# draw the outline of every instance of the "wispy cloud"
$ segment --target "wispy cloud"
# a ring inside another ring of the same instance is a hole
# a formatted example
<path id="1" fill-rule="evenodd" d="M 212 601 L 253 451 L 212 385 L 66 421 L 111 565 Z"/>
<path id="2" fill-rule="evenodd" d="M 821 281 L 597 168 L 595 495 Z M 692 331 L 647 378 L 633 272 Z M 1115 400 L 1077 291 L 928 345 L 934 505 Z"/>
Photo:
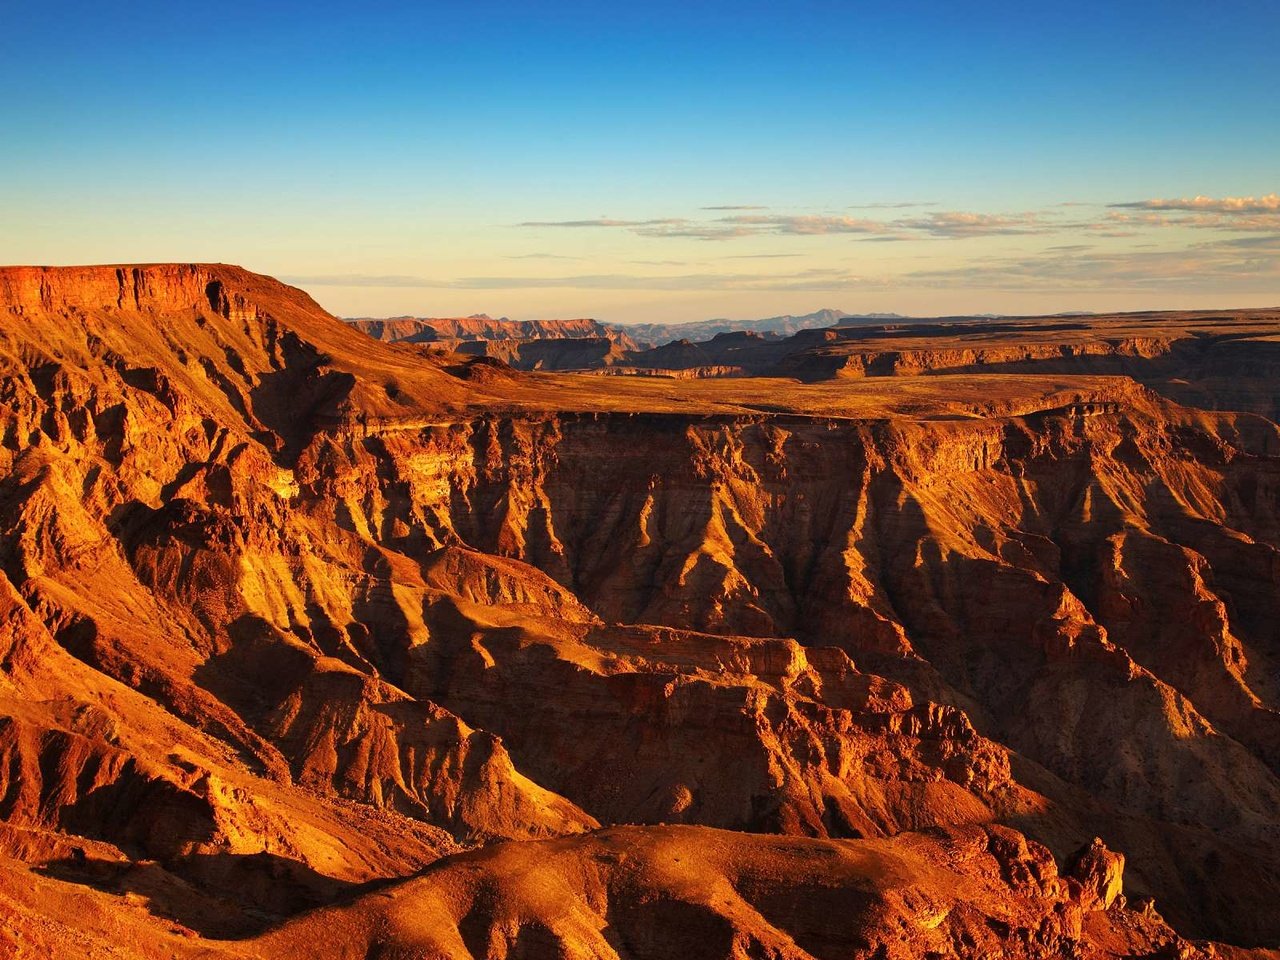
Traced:
<path id="1" fill-rule="evenodd" d="M 1107 221 L 1112 224 L 1119 224 L 1129 228 L 1159 229 L 1164 228 L 1188 228 L 1232 232 L 1275 231 L 1280 230 L 1280 213 L 1268 214 L 1180 213 L 1145 212 L 1132 213 L 1113 211 L 1107 215 Z"/>
<path id="2" fill-rule="evenodd" d="M 687 220 L 680 218 L 671 218 L 640 220 L 630 220 L 602 218 L 556 221 L 526 221 L 517 225 L 523 227 L 548 228 L 636 228 L 687 223 Z"/>
<path id="3" fill-rule="evenodd" d="M 1280 253 L 1280 233 L 1271 235 L 1253 236 L 1216 241 L 1216 245 L 1261 250 L 1274 250 Z"/>
<path id="4" fill-rule="evenodd" d="M 280 277 L 285 282 L 303 287 L 318 286 L 369 287 L 420 287 L 437 285 L 432 281 L 422 277 L 401 275 L 341 274 L 326 274 L 324 275 L 284 275 Z"/>
<path id="5" fill-rule="evenodd" d="M 546 260 L 579 261 L 584 258 L 550 253 L 529 253 L 518 255 L 509 255 L 505 259 L 516 260 Z"/>
<path id="6" fill-rule="evenodd" d="M 1225 292 L 1275 292 L 1280 300 L 1280 230 L 1274 234 L 1219 238 L 1178 248 L 1137 246 L 1117 250 L 1094 244 L 1062 244 L 1017 256 L 954 259 L 945 266 L 884 273 L 845 266 L 773 272 L 750 270 L 690 270 L 694 264 L 676 260 L 634 262 L 653 269 L 641 272 L 579 273 L 549 276 L 482 275 L 445 279 L 399 275 L 343 274 L 286 277 L 300 286 L 394 287 L 489 291 L 561 288 L 585 290 L 655 291 L 813 292 L 870 289 L 944 288 L 1051 292 L 1212 288 Z M 792 254 L 750 254 L 717 258 L 721 261 L 782 259 Z"/>
<path id="7" fill-rule="evenodd" d="M 656 238 L 682 238 L 712 241 L 732 239 L 751 235 L 754 231 L 746 227 L 734 225 L 723 222 L 694 222 L 685 220 L 636 227 L 633 232 L 640 236 Z"/>
<path id="8" fill-rule="evenodd" d="M 1040 254 L 966 264 L 951 268 L 915 271 L 904 276 L 904 282 L 930 286 L 1028 290 L 1162 289 L 1211 285 L 1219 290 L 1275 291 L 1280 284 L 1280 257 L 1266 249 L 1238 248 L 1228 241 L 1180 249 L 1119 251 L 1115 252 L 1049 251 Z"/>
<path id="9" fill-rule="evenodd" d="M 1200 195 L 1191 198 L 1169 199 L 1153 199 L 1109 204 L 1114 208 L 1127 208 L 1151 210 L 1169 210 L 1233 214 L 1255 214 L 1280 213 L 1280 194 L 1272 193 L 1258 198 L 1250 197 L 1230 197 L 1216 198 Z"/>
<path id="10" fill-rule="evenodd" d="M 1061 230 L 1063 225 L 1047 221 L 1043 215 L 1035 213 L 1024 213 L 1005 215 L 951 211 L 932 213 L 922 218 L 897 220 L 894 225 L 900 229 L 923 232 L 936 237 L 955 238 L 982 236 L 1040 234 Z"/>
<path id="11" fill-rule="evenodd" d="M 879 233 L 888 231 L 889 226 L 882 221 L 839 216 L 797 215 L 792 216 L 770 215 L 741 215 L 732 217 L 721 218 L 719 222 L 729 224 L 755 232 L 800 235 L 812 235 L 854 233 Z"/>
<path id="12" fill-rule="evenodd" d="M 1044 234 L 1074 229 L 1105 228 L 1117 229 L 1115 223 L 1093 224 L 1067 222 L 1059 215 L 1041 212 L 989 213 L 958 211 L 934 211 L 918 215 L 888 219 L 831 214 L 789 214 L 739 212 L 709 219 L 670 217 L 639 220 L 602 218 L 552 221 L 528 221 L 518 226 L 568 228 L 614 228 L 651 238 L 679 238 L 719 241 L 766 235 L 802 237 L 848 235 L 888 242 L 910 239 L 958 239 L 987 236 Z M 864 206 L 888 210 L 931 205 L 913 201 L 900 203 L 870 204 Z M 724 212 L 766 209 L 749 206 L 715 206 L 703 210 Z M 1112 217 L 1117 220 L 1132 216 L 1112 211 Z"/>
<path id="13" fill-rule="evenodd" d="M 699 209 L 706 211 L 732 211 L 761 210 L 770 209 L 766 206 L 762 205 L 718 205 L 716 206 L 704 206 Z"/>
<path id="14" fill-rule="evenodd" d="M 832 290 L 855 286 L 884 285 L 885 280 L 863 277 L 840 268 L 816 268 L 796 272 L 771 274 L 732 272 L 689 272 L 654 276 L 623 273 L 580 274 L 557 276 L 473 276 L 445 280 L 422 277 L 344 274 L 285 277 L 286 281 L 300 286 L 399 287 L 466 290 L 515 290 L 556 288 L 675 291 L 753 290 L 766 291 L 795 290 Z"/>
<path id="15" fill-rule="evenodd" d="M 903 201 L 901 202 L 878 202 L 849 205 L 848 209 L 903 209 L 927 207 L 931 207 L 940 205 L 935 201 Z"/>
<path id="16" fill-rule="evenodd" d="M 631 260 L 614 272 L 565 271 L 553 276 L 495 274 L 446 278 L 349 273 L 287 278 L 301 286 L 391 287 L 469 290 L 528 290 L 546 288 L 654 291 L 829 291 L 909 287 L 1057 291 L 1196 288 L 1280 293 L 1280 194 L 1257 197 L 1154 199 L 1109 204 L 1095 213 L 1073 213 L 1063 206 L 1019 212 L 936 210 L 863 216 L 774 212 L 754 205 L 717 205 L 705 217 L 598 218 L 526 221 L 522 227 L 623 231 L 642 237 L 726 241 L 741 238 L 788 238 L 792 250 L 682 258 Z M 930 260 L 904 272 L 903 259 L 876 258 L 851 243 L 845 266 L 801 269 L 785 260 L 810 256 L 802 238 L 843 238 L 855 244 L 917 241 Z M 966 241 L 984 237 L 1024 238 L 1017 253 L 993 257 L 991 246 L 973 247 Z M 538 274 L 538 261 L 588 261 L 546 251 L 507 256 L 510 261 L 529 261 L 528 273 Z M 1196 243 L 1171 228 L 1195 228 Z M 909 205 L 904 203 L 875 205 L 888 211 Z M 982 258 L 965 251 L 982 249 Z"/>
<path id="17" fill-rule="evenodd" d="M 1109 220 L 1149 228 L 1178 227 L 1235 232 L 1280 232 L 1280 194 L 1272 193 L 1259 197 L 1229 197 L 1215 198 L 1201 195 L 1190 198 L 1164 199 L 1152 199 L 1110 204 Z"/>
<path id="18" fill-rule="evenodd" d="M 880 278 L 868 277 L 841 268 L 817 268 L 795 272 L 770 274 L 731 272 L 691 272 L 653 276 L 640 276 L 621 273 L 534 277 L 487 276 L 460 278 L 443 285 L 455 289 L 484 290 L 508 290 L 560 288 L 659 291 L 814 291 L 885 285 L 888 281 Z"/>
<path id="19" fill-rule="evenodd" d="M 734 273 L 688 273 L 658 276 L 638 276 L 627 274 L 595 274 L 547 277 L 469 277 L 454 281 L 450 286 L 468 289 L 523 289 L 557 287 L 568 287 L 582 289 L 646 290 L 772 290 L 795 289 L 797 284 L 846 284 L 856 279 L 852 274 L 839 270 L 816 269 L 784 274 Z"/>

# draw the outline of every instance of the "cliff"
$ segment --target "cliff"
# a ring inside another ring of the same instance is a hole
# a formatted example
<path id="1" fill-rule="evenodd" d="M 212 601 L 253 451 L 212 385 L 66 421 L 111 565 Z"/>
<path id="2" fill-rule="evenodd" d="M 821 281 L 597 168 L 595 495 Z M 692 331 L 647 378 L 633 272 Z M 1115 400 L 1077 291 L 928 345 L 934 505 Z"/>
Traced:
<path id="1" fill-rule="evenodd" d="M 346 321 L 354 328 L 384 342 L 434 343 L 451 349 L 462 343 L 507 344 L 540 344 L 550 341 L 582 341 L 603 340 L 619 351 L 639 349 L 625 328 L 601 323 L 593 319 L 564 319 L 513 321 L 505 318 L 495 319 L 483 314 L 464 318 L 425 318 L 403 317 L 382 319 L 360 318 Z"/>

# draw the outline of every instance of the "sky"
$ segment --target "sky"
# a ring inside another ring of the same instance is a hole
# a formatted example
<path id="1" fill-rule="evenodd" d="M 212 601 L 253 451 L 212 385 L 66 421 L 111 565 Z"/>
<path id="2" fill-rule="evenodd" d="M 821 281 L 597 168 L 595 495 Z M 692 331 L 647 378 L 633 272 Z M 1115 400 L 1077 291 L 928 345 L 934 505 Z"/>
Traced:
<path id="1" fill-rule="evenodd" d="M 1273 0 L 1058 2 L 723 2 L 365 3 L 3 2 L 0 66 L 0 264 L 233 262 L 296 283 L 339 316 L 591 316 L 614 322 L 760 317 L 819 308 L 929 315 L 1280 305 L 1280 4 Z"/>

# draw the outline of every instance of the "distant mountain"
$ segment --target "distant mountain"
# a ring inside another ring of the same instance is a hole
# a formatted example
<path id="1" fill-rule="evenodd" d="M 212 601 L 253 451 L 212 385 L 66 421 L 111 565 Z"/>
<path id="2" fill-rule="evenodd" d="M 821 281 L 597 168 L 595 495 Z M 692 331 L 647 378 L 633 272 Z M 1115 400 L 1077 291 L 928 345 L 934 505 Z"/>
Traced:
<path id="1" fill-rule="evenodd" d="M 680 340 L 707 341 L 721 333 L 750 332 L 785 337 L 803 330 L 868 321 L 880 321 L 902 319 L 901 315 L 892 313 L 864 314 L 849 314 L 839 310 L 825 308 L 805 315 L 784 315 L 755 320 L 732 320 L 722 318 L 674 324 L 652 323 L 627 324 L 624 329 L 638 343 L 655 346 Z"/>
<path id="2" fill-rule="evenodd" d="M 785 338 L 803 330 L 906 319 L 897 313 L 850 314 L 840 310 L 825 308 L 805 315 L 783 315 L 754 320 L 735 320 L 720 318 L 680 323 L 607 324 L 593 319 L 541 320 L 514 321 L 505 317 L 494 318 L 486 314 L 447 318 L 402 316 L 387 318 L 346 318 L 348 324 L 383 342 L 405 341 L 450 346 L 463 342 L 581 339 L 604 339 L 625 350 L 648 349 L 683 340 L 704 342 L 724 333 L 755 332 L 769 338 Z"/>

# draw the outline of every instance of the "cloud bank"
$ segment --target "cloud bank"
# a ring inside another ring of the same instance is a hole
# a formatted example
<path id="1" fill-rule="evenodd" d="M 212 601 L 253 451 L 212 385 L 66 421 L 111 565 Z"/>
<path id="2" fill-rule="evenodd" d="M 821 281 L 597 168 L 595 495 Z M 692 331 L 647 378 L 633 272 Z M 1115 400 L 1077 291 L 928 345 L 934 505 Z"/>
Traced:
<path id="1" fill-rule="evenodd" d="M 515 226 L 528 229 L 620 231 L 655 240 L 678 239 L 727 242 L 743 238 L 773 238 L 800 245 L 790 251 L 754 252 L 706 258 L 636 259 L 620 261 L 621 270 L 540 275 L 487 274 L 449 277 L 350 273 L 286 278 L 302 286 L 381 287 L 464 290 L 520 290 L 553 289 L 663 291 L 834 291 L 864 289 L 950 288 L 1019 291 L 1078 291 L 1187 289 L 1274 292 L 1280 302 L 1280 193 L 1257 196 L 1156 198 L 1099 204 L 1072 202 L 1038 210 L 1015 212 L 926 210 L 856 217 L 839 213 L 783 213 L 755 203 L 700 207 L 708 216 L 632 218 L 608 217 L 526 221 Z M 918 242 L 904 257 L 867 256 L 867 248 L 831 246 L 843 240 L 853 244 Z M 783 260 L 818 256 L 804 239 L 824 237 L 831 241 L 822 247 L 823 265 L 788 271 Z M 587 261 L 591 258 L 541 251 L 504 257 L 513 261 Z M 1013 239 L 1024 250 L 1009 254 L 1009 245 L 976 247 L 967 241 L 985 237 Z M 864 209 L 900 210 L 929 203 L 863 204 Z M 762 272 L 733 267 L 730 261 L 756 261 Z"/>

